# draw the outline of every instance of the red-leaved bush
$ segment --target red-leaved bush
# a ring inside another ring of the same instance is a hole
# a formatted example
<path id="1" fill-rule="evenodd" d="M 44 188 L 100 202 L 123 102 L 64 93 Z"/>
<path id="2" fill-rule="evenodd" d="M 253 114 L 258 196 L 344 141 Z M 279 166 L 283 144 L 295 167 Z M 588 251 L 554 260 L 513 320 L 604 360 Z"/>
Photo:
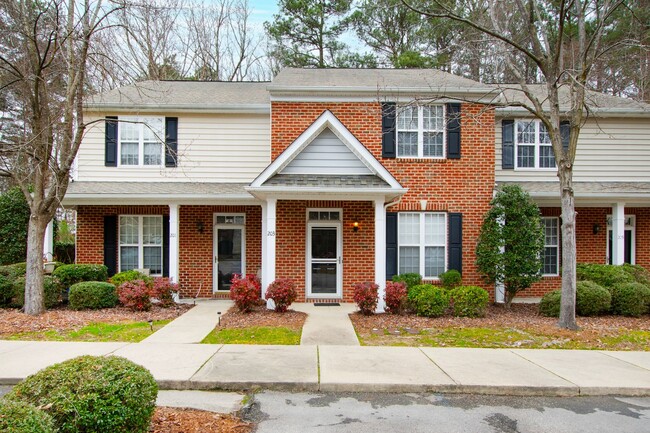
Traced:
<path id="1" fill-rule="evenodd" d="M 148 311 L 151 307 L 150 290 L 145 282 L 141 280 L 133 280 L 135 281 L 126 282 L 119 286 L 117 290 L 119 300 L 122 305 L 135 311 Z"/>
<path id="2" fill-rule="evenodd" d="M 250 312 L 255 304 L 259 301 L 261 292 L 261 285 L 259 280 L 254 274 L 248 274 L 245 276 L 235 274 L 231 280 L 230 297 L 235 303 L 241 312 Z"/>
<path id="3" fill-rule="evenodd" d="M 405 282 L 394 282 L 390 281 L 386 283 L 386 298 L 385 296 L 386 305 L 390 313 L 397 314 L 401 314 L 405 306 L 407 299 L 407 290 Z"/>
<path id="4" fill-rule="evenodd" d="M 288 307 L 297 299 L 297 293 L 295 283 L 290 279 L 275 279 L 269 286 L 266 292 L 266 298 L 269 298 L 273 300 L 275 304 L 275 311 L 281 313 L 287 312 Z"/>
<path id="5" fill-rule="evenodd" d="M 154 279 L 153 286 L 150 292 L 150 296 L 159 300 L 161 306 L 167 308 L 174 304 L 172 292 L 178 292 L 178 284 L 170 282 L 168 278 L 158 277 Z"/>
<path id="6" fill-rule="evenodd" d="M 358 283 L 354 285 L 354 292 L 353 299 L 362 314 L 367 315 L 373 315 L 376 308 L 378 300 L 378 290 L 379 286 L 377 284 L 368 282 Z"/>

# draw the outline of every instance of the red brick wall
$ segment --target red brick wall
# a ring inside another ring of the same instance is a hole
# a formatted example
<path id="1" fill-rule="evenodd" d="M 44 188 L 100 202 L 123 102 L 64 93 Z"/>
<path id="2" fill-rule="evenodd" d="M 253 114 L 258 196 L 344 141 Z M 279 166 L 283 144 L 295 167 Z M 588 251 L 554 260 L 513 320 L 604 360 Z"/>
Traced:
<path id="1" fill-rule="evenodd" d="M 180 206 L 179 225 L 179 279 L 182 296 L 195 296 L 200 287 L 199 297 L 208 297 L 212 295 L 213 213 L 246 213 L 246 272 L 256 274 L 261 266 L 261 206 Z M 79 206 L 77 213 L 77 252 L 76 263 L 103 263 L 103 215 L 169 215 L 169 206 Z M 203 234 L 197 231 L 197 221 L 202 221 L 204 228 Z"/>
<path id="2" fill-rule="evenodd" d="M 272 158 L 276 158 L 285 149 L 326 110 L 330 110 L 350 131 L 391 173 L 403 186 L 410 189 L 398 205 L 388 211 L 420 211 L 420 200 L 428 200 L 427 211 L 461 212 L 463 216 L 463 281 L 468 284 L 484 285 L 475 268 L 475 245 L 483 215 L 488 209 L 494 184 L 494 111 L 475 104 L 462 104 L 461 159 L 431 160 L 423 159 L 381 158 L 381 109 L 379 103 L 309 103 L 273 102 L 271 124 Z M 369 278 L 373 278 L 374 257 L 370 255 L 364 262 Z M 290 221 L 289 224 L 305 224 L 304 212 L 301 221 Z M 304 268 L 304 259 L 292 271 L 297 274 L 299 265 Z M 278 261 L 285 251 L 278 247 Z M 278 215 L 278 227 L 285 221 Z M 369 219 L 374 219 L 374 213 L 370 209 Z M 350 289 L 346 282 L 344 289 Z M 301 253 L 304 258 L 304 245 Z M 304 230 L 300 233 L 304 238 Z"/>

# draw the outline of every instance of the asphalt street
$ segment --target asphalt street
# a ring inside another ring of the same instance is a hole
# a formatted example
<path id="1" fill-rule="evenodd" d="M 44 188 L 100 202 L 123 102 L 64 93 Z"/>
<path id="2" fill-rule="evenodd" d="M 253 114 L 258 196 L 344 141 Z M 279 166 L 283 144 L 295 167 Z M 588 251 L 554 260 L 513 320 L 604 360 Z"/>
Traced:
<path id="1" fill-rule="evenodd" d="M 243 411 L 244 419 L 258 423 L 256 433 L 358 432 L 443 433 L 536 433 L 540 432 L 567 433 L 585 432 L 650 433 L 650 398 L 584 397 L 562 398 L 512 397 L 424 394 L 348 394 L 285 393 L 268 391 L 256 394 L 252 405 Z"/>

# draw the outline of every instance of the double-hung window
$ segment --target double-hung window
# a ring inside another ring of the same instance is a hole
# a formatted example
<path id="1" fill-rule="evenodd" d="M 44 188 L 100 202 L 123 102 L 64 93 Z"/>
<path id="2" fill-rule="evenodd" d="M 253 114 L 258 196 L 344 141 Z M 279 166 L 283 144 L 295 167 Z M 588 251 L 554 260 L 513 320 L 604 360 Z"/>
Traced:
<path id="1" fill-rule="evenodd" d="M 397 121 L 397 156 L 408 158 L 445 158 L 445 105 L 426 105 L 424 106 L 406 106 L 398 108 Z"/>
<path id="2" fill-rule="evenodd" d="M 446 270 L 446 213 L 399 213 L 398 220 L 399 266 L 399 273 L 417 273 L 426 278 L 436 278 Z"/>
<path id="3" fill-rule="evenodd" d="M 120 118 L 118 130 L 119 146 L 119 160 L 121 166 L 161 166 L 163 161 L 163 143 L 165 135 L 164 118 L 160 117 L 141 117 L 125 116 Z"/>
<path id="4" fill-rule="evenodd" d="M 163 258 L 163 239 L 162 216 L 145 216 L 123 215 L 119 219 L 119 255 L 120 271 L 124 271 L 134 269 L 149 269 L 151 275 L 161 276 L 163 272 L 162 260 Z"/>
<path id="5" fill-rule="evenodd" d="M 538 120 L 518 120 L 516 123 L 516 132 L 515 136 L 516 148 L 516 156 L 517 168 L 555 168 L 555 160 L 552 146 L 548 132 L 545 126 Z"/>
<path id="6" fill-rule="evenodd" d="M 544 275 L 553 276 L 559 274 L 559 221 L 557 217 L 545 217 L 541 219 L 544 231 L 544 247 L 542 259 L 543 267 L 542 272 Z"/>

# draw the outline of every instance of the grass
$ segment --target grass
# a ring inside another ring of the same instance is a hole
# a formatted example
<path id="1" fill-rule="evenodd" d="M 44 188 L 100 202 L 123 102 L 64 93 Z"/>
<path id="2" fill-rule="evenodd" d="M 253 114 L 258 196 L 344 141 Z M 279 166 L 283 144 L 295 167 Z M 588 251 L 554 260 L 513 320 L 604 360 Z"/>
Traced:
<path id="1" fill-rule="evenodd" d="M 202 343 L 207 344 L 245 344 L 268 345 L 300 345 L 301 331 L 298 331 L 283 327 L 265 327 L 232 328 L 218 329 L 214 329 L 209 335 L 205 337 Z"/>
<path id="2" fill-rule="evenodd" d="M 537 332 L 513 328 L 487 328 L 477 327 L 451 328 L 424 329 L 417 334 L 408 334 L 402 329 L 401 335 L 392 335 L 387 332 L 377 335 L 358 336 L 363 345 L 377 345 L 431 347 L 505 348 L 558 349 L 610 350 L 634 350 L 645 351 L 650 350 L 650 331 L 621 329 L 613 335 L 594 336 L 590 333 L 581 333 L 561 335 L 553 335 Z"/>
<path id="3" fill-rule="evenodd" d="M 152 334 L 151 328 L 148 322 L 125 322 L 123 323 L 93 323 L 76 330 L 52 330 L 14 334 L 6 337 L 6 339 L 15 340 L 50 341 L 74 341 L 97 342 L 139 342 Z M 170 320 L 153 321 L 153 331 L 155 332 L 171 321 Z"/>

